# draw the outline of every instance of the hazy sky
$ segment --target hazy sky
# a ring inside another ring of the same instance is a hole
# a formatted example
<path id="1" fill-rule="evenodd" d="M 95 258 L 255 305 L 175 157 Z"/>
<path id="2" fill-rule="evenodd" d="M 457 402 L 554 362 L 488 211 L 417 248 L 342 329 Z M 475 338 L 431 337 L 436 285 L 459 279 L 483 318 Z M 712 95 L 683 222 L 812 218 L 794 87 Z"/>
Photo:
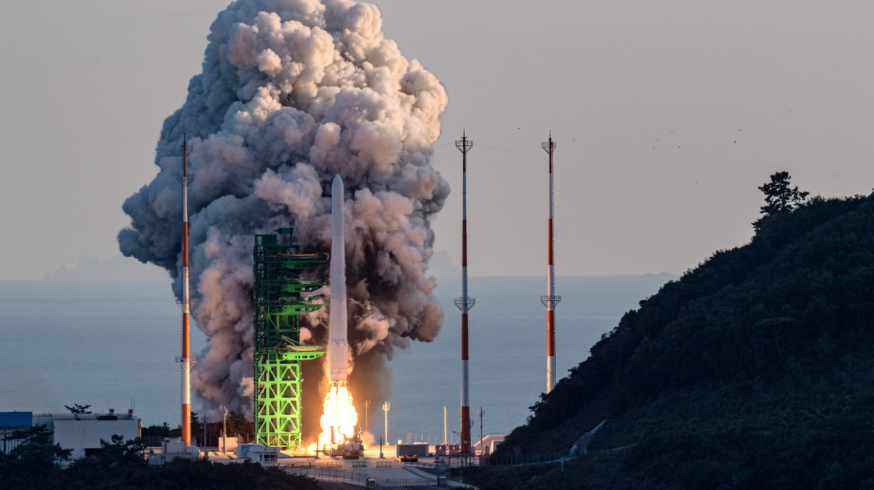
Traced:
<path id="1" fill-rule="evenodd" d="M 747 243 L 763 197 L 757 189 L 774 171 L 789 170 L 795 184 L 814 195 L 841 196 L 870 192 L 874 182 L 871 141 L 874 130 L 874 2 L 756 1 L 713 2 L 689 1 L 640 2 L 387 0 L 375 2 L 382 8 L 386 36 L 397 41 L 406 58 L 416 58 L 443 81 L 451 97 L 433 162 L 453 187 L 452 196 L 434 224 L 437 250 L 447 250 L 460 264 L 461 156 L 454 146 L 464 127 L 475 143 L 468 160 L 470 271 L 473 275 L 543 275 L 546 265 L 547 159 L 540 145 L 551 129 L 558 146 L 555 155 L 556 268 L 559 274 L 632 274 L 667 271 L 680 274 L 717 250 Z M 73 2 L 49 1 L 0 3 L 0 62 L 4 67 L 0 85 L 0 206 L 0 279 L 34 279 L 87 255 L 106 259 L 118 254 L 116 235 L 130 220 L 121 211 L 122 201 L 155 176 L 154 149 L 163 120 L 183 103 L 189 78 L 199 72 L 209 26 L 227 0 L 78 0 Z"/>

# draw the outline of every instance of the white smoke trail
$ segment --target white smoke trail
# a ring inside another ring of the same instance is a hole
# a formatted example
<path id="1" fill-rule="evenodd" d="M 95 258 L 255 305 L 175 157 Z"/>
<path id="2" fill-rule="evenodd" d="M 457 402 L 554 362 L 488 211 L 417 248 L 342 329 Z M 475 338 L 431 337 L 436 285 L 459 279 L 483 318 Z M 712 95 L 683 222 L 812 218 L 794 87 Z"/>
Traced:
<path id="1" fill-rule="evenodd" d="M 447 94 L 439 81 L 418 62 L 405 60 L 394 41 L 383 38 L 380 12 L 375 5 L 344 0 L 238 0 L 221 13 L 212 26 L 202 72 L 191 80 L 186 104 L 166 120 L 157 147 L 158 176 L 123 204 L 132 224 L 118 235 L 123 254 L 167 268 L 176 280 L 173 287 L 181 294 L 177 270 L 181 263 L 181 186 L 176 180 L 181 171 L 180 146 L 185 135 L 195 148 L 188 160 L 194 183 L 189 187 L 193 279 L 200 301 L 195 311 L 197 326 L 208 335 L 208 344 L 194 368 L 193 385 L 209 406 L 220 402 L 252 415 L 253 338 L 252 265 L 253 235 L 293 225 L 298 242 L 308 251 L 327 251 L 330 246 L 330 184 L 338 172 L 346 184 L 347 277 L 353 325 L 348 336 L 356 355 L 373 350 L 391 356 L 392 347 L 407 347 L 409 339 L 431 341 L 439 331 L 443 313 L 431 294 L 436 282 L 426 273 L 433 240 L 429 218 L 442 208 L 450 187 L 429 164 L 433 143 L 440 134 L 439 114 L 446 108 Z M 319 340 L 324 336 L 324 310 L 308 316 L 311 327 L 304 335 Z"/>

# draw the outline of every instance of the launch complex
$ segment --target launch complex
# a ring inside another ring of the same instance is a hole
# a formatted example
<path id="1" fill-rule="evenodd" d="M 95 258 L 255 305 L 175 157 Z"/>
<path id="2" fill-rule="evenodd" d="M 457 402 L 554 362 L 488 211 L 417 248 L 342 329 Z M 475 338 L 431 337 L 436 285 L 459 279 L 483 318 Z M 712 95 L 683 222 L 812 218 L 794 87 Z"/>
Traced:
<path id="1" fill-rule="evenodd" d="M 273 234 L 256 234 L 253 253 L 254 265 L 254 443 L 284 449 L 301 448 L 304 444 L 302 437 L 302 363 L 320 358 L 327 352 L 328 384 L 321 420 L 321 432 L 315 449 L 340 451 L 344 456 L 362 450 L 357 414 L 347 383 L 349 364 L 344 215 L 344 183 L 337 174 L 332 183 L 331 253 L 301 253 L 301 246 L 293 241 L 293 228 L 280 228 Z M 460 454 L 470 454 L 472 450 L 469 398 L 469 312 L 476 302 L 468 293 L 467 268 L 467 155 L 474 142 L 464 135 L 456 144 L 462 155 L 463 169 L 462 266 L 462 296 L 454 301 L 461 312 L 461 387 Z M 183 351 L 179 361 L 183 369 L 182 400 L 182 439 L 190 445 L 190 368 L 195 359 L 189 355 L 189 288 L 187 187 L 191 180 L 187 171 L 187 157 L 192 148 L 184 142 L 182 147 L 183 221 L 183 297 L 180 303 L 183 309 Z M 547 394 L 555 387 L 555 328 L 554 309 L 562 297 L 556 295 L 553 256 L 553 154 L 556 145 L 551 136 L 542 146 L 549 156 L 549 186 L 547 232 L 547 294 L 540 298 L 547 310 Z M 324 306 L 323 295 L 318 293 L 326 284 L 314 271 L 329 263 L 330 306 L 327 345 L 305 345 L 301 340 L 301 315 L 317 311 Z"/>

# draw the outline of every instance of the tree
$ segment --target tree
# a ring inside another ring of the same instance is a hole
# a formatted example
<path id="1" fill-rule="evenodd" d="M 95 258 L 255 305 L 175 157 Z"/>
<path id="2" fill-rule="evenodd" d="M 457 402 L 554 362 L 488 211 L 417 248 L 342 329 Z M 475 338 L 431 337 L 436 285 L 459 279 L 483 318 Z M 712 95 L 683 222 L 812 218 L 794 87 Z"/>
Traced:
<path id="1" fill-rule="evenodd" d="M 765 194 L 765 205 L 761 206 L 760 210 L 762 215 L 758 220 L 753 223 L 755 231 L 760 231 L 770 219 L 777 215 L 790 213 L 805 201 L 810 192 L 800 192 L 797 186 L 793 188 L 790 187 L 790 177 L 789 173 L 784 171 L 774 173 L 770 177 L 771 181 L 757 188 Z"/>
<path id="2" fill-rule="evenodd" d="M 91 414 L 91 411 L 87 410 L 92 405 L 82 405 L 75 403 L 72 407 L 65 405 L 65 408 L 69 410 L 73 414 Z"/>
<path id="3" fill-rule="evenodd" d="M 145 449 L 142 438 L 137 438 L 125 441 L 121 435 L 116 434 L 111 436 L 111 443 L 101 439 L 101 449 L 93 458 L 103 466 L 112 468 L 116 467 L 133 466 L 145 466 L 146 462 L 142 455 Z"/>
<path id="4" fill-rule="evenodd" d="M 244 415 L 234 411 L 230 411 L 227 420 L 228 437 L 238 437 L 240 442 L 249 441 L 254 440 L 254 423 L 246 419 Z"/>
<path id="5" fill-rule="evenodd" d="M 61 448 L 59 444 L 52 444 L 53 432 L 47 429 L 45 424 L 12 431 L 9 435 L 3 437 L 3 441 L 17 441 L 18 445 L 6 453 L 0 452 L 0 488 L 41 488 L 35 482 L 43 480 L 50 480 L 60 471 L 56 462 L 69 459 L 73 450 Z"/>
<path id="6" fill-rule="evenodd" d="M 49 430 L 45 424 L 38 425 L 13 431 L 2 440 L 7 441 L 18 441 L 18 445 L 11 450 L 8 455 L 11 459 L 26 460 L 45 466 L 52 465 L 57 461 L 69 459 L 72 450 L 62 448 L 57 444 L 52 444 L 53 432 Z"/>

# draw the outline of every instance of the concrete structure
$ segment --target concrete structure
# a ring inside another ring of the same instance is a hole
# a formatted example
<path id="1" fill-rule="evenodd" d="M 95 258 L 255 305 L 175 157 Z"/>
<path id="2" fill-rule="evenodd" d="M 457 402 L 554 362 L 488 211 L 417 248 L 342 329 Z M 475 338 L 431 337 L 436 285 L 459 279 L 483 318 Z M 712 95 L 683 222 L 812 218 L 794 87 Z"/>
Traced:
<path id="1" fill-rule="evenodd" d="M 252 462 L 261 464 L 263 466 L 277 466 L 281 448 L 273 446 L 266 446 L 258 444 L 240 444 L 237 449 L 237 457 L 241 459 L 247 459 Z"/>
<path id="2" fill-rule="evenodd" d="M 426 443 L 414 443 L 410 444 L 396 444 L 396 457 L 412 455 L 420 457 L 428 457 L 430 446 Z"/>
<path id="3" fill-rule="evenodd" d="M 229 437 L 221 436 L 219 439 L 219 444 L 218 449 L 223 452 L 236 452 L 239 442 L 238 437 Z"/>
<path id="4" fill-rule="evenodd" d="M 78 459 L 92 454 L 101 448 L 101 440 L 111 442 L 113 435 L 121 435 L 125 441 L 134 439 L 141 436 L 141 420 L 130 410 L 124 414 L 116 414 L 111 408 L 108 413 L 76 414 L 34 414 L 30 412 L 0 412 L 0 436 L 5 436 L 16 430 L 20 430 L 31 426 L 44 425 L 53 433 L 53 442 L 65 449 L 72 449 L 71 459 Z M 18 444 L 14 441 L 5 441 L 0 449 L 8 452 Z"/>
<path id="5" fill-rule="evenodd" d="M 481 440 L 474 444 L 474 450 L 477 455 L 486 455 L 493 454 L 496 448 L 505 440 L 506 436 L 504 435 L 486 435 Z"/>
<path id="6" fill-rule="evenodd" d="M 161 452 L 157 453 L 150 451 L 148 457 L 148 463 L 151 465 L 162 465 L 176 458 L 181 458 L 196 459 L 200 457 L 200 449 L 196 446 L 189 445 L 181 438 L 165 438 L 162 442 Z"/>
<path id="7" fill-rule="evenodd" d="M 440 444 L 435 446 L 435 456 L 457 456 L 460 452 L 460 445 L 456 444 Z"/>

